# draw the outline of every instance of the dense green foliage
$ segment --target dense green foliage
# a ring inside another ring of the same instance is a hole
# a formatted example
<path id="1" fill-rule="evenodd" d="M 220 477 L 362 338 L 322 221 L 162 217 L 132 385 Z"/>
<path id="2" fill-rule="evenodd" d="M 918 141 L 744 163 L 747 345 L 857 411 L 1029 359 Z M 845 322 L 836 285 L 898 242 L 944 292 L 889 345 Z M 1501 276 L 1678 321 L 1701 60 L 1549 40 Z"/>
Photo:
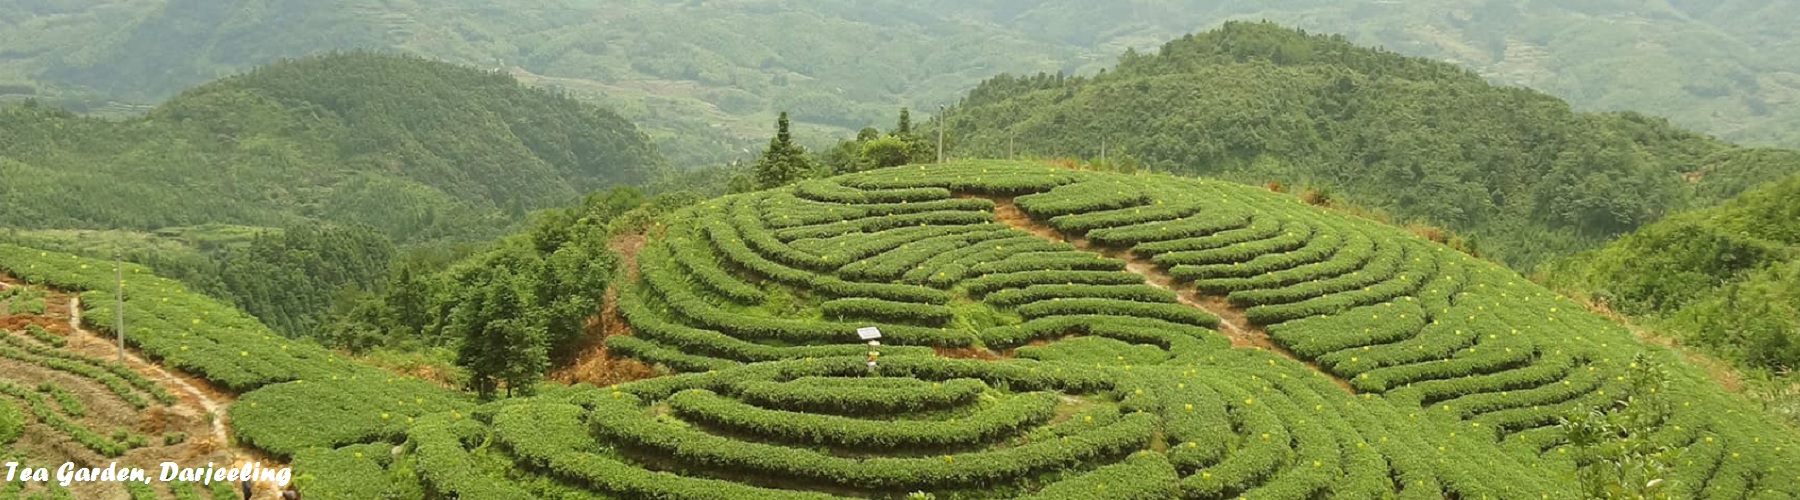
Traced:
<path id="1" fill-rule="evenodd" d="M 1685 343 L 1700 345 L 1743 366 L 1782 373 L 1800 366 L 1800 202 L 1800 179 L 1800 174 L 1748 191 L 1720 205 L 1674 215 L 1626 235 L 1604 247 L 1544 266 L 1544 277 L 1554 286 L 1565 287 L 1625 314 L 1648 320 L 1647 324 L 1673 334 Z"/>
<path id="2" fill-rule="evenodd" d="M 810 175 L 815 169 L 808 152 L 794 142 L 790 129 L 790 122 L 787 112 L 783 111 L 779 115 L 776 134 L 752 167 L 754 174 L 754 185 L 758 190 L 785 185 Z"/>
<path id="3" fill-rule="evenodd" d="M 949 101 L 996 72 L 1093 71 L 1130 46 L 1140 50 L 1223 21 L 1267 19 L 1312 30 L 1343 33 L 1355 42 L 1466 65 L 1499 82 L 1542 89 L 1585 108 L 1638 110 L 1672 118 L 1679 124 L 1751 143 L 1800 145 L 1792 103 L 1800 85 L 1793 60 L 1795 4 L 1765 0 L 1550 3 L 1515 0 L 1446 0 L 1419 4 L 1369 0 L 1294 0 L 1250 3 L 1215 0 L 1144 0 L 1100 6 L 1073 0 L 966 2 L 954 0 L 820 0 L 777 7 L 763 2 L 673 2 L 649 0 L 545 5 L 521 1 L 404 3 L 344 0 L 272 5 L 244 1 L 146 0 L 123 4 L 76 1 L 7 0 L 0 3 L 0 40 L 0 100 L 33 94 L 108 113 L 128 112 L 204 81 L 282 58 L 353 47 L 389 49 L 487 68 L 504 67 L 526 81 L 601 99 L 651 130 L 663 147 L 684 164 L 697 165 L 753 156 L 776 109 L 792 111 L 809 146 L 885 121 L 893 106 L 927 107 Z"/>
<path id="4" fill-rule="evenodd" d="M 117 256 L 124 261 L 145 265 L 160 275 L 177 279 L 193 289 L 233 303 L 285 336 L 321 336 L 331 314 L 340 313 L 347 298 L 381 288 L 391 260 L 401 251 L 385 236 L 367 225 L 305 222 L 286 229 L 216 225 L 162 229 L 152 233 L 125 231 L 52 230 L 10 231 L 0 241 L 17 245 L 107 259 Z"/>
<path id="5" fill-rule="evenodd" d="M 358 352 L 380 347 L 404 350 L 453 349 L 456 363 L 470 370 L 472 388 L 484 394 L 502 388 L 528 390 L 548 367 L 573 361 L 586 334 L 590 318 L 599 310 L 601 297 L 615 276 L 616 257 L 610 246 L 615 235 L 643 224 L 653 214 L 693 202 L 692 195 L 674 192 L 648 198 L 634 188 L 619 188 L 590 194 L 578 206 L 534 212 L 523 231 L 497 241 L 466 257 L 435 263 L 410 257 L 397 262 L 377 291 L 347 299 L 346 314 L 337 317 L 324 334 L 324 343 Z"/>
<path id="6" fill-rule="evenodd" d="M 325 316 L 340 297 L 349 291 L 373 289 L 378 285 L 396 251 L 385 236 L 366 226 L 347 227 L 303 225 L 272 235 L 260 235 L 243 247 L 230 249 L 215 257 L 216 273 L 223 286 L 213 295 L 231 298 L 239 307 L 276 331 L 288 336 L 317 336 L 328 321 Z"/>
<path id="7" fill-rule="evenodd" d="M 1260 188 L 1174 177 L 1081 172 L 1022 162 L 971 162 L 873 170 L 707 201 L 662 215 L 638 257 L 639 279 L 621 281 L 620 309 L 634 332 L 607 338 L 612 351 L 684 373 L 603 388 L 578 385 L 422 417 L 389 473 L 409 476 L 429 490 L 560 497 L 572 494 L 545 483 L 622 497 L 741 498 L 899 497 L 915 493 L 957 498 L 1572 498 L 1654 477 L 1668 498 L 1787 496 L 1796 492 L 1795 439 L 1668 352 L 1506 270 L 1392 227 L 1336 214 Z M 1106 262 L 1094 253 L 1172 258 L 1156 272 L 1186 269 L 1175 289 L 1209 283 L 1201 298 L 1245 313 L 1229 325 L 1135 272 L 1106 268 L 973 271 L 1006 262 Z M 948 305 L 951 317 L 936 328 L 913 325 L 902 316 L 836 323 L 830 304 L 880 296 L 859 309 Z M 1062 235 L 1129 229 L 1134 242 L 1101 247 L 1060 241 L 991 223 L 1016 207 Z M 977 214 L 899 227 L 857 225 L 860 220 L 889 218 L 888 203 L 931 204 L 960 197 L 983 201 L 936 211 Z M 1267 329 L 1273 342 L 1293 353 L 1229 347 L 1244 330 Z M 950 359 L 923 347 L 955 347 L 1019 359 Z M 853 335 L 855 326 L 879 326 L 884 344 L 871 350 Z M 1205 221 L 1210 230 L 1158 231 L 1191 219 Z M 343 456 L 329 468 L 367 467 Z"/>
<path id="8" fill-rule="evenodd" d="M 211 222 L 286 228 L 310 221 L 367 224 L 399 243 L 498 236 L 528 210 L 571 203 L 583 193 L 616 184 L 641 184 L 656 179 L 664 163 L 643 135 L 616 114 L 560 95 L 521 86 L 509 76 L 422 59 L 347 52 L 282 62 L 190 89 L 141 117 L 115 121 L 81 117 L 39 105 L 7 105 L 0 112 L 0 224 L 23 228 L 152 230 Z"/>
<path id="9" fill-rule="evenodd" d="M 1150 54 L 1127 53 L 1113 70 L 1094 77 L 1000 75 L 976 88 L 948 116 L 957 156 L 1004 157 L 1014 141 L 1019 153 L 1095 157 L 1104 145 L 1112 158 L 1128 158 L 1159 171 L 1207 176 L 1258 184 L 1271 180 L 1324 189 L 1406 220 L 1421 220 L 1473 236 L 1482 252 L 1524 269 L 1548 258 L 1587 248 L 1676 210 L 1713 204 L 1754 185 L 1800 169 L 1800 156 L 1786 151 L 1745 150 L 1635 113 L 1580 114 L 1558 99 L 1531 90 L 1492 86 L 1474 73 L 1452 65 L 1354 46 L 1342 37 L 1312 35 L 1267 24 L 1233 23 L 1214 31 L 1183 37 Z"/>

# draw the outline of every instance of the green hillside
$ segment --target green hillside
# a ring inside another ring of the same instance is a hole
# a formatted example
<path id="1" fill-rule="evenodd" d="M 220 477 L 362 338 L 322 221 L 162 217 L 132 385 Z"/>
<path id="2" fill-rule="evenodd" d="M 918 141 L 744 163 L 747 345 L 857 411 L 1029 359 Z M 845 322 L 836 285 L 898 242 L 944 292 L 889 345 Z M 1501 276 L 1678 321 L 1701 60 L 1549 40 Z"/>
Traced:
<path id="1" fill-rule="evenodd" d="M 1555 286 L 1566 287 L 1672 334 L 1686 344 L 1699 345 L 1753 371 L 1785 373 L 1800 365 L 1800 251 L 1800 181 L 1798 175 L 1748 191 L 1718 206 L 1676 214 L 1626 235 L 1601 248 L 1546 265 L 1545 278 Z"/>
<path id="2" fill-rule="evenodd" d="M 313 221 L 368 224 L 399 242 L 485 238 L 502 234 L 529 210 L 572 203 L 583 193 L 616 184 L 642 184 L 655 179 L 667 167 L 646 137 L 615 113 L 567 97 L 522 86 L 509 76 L 410 57 L 344 53 L 281 62 L 190 89 L 140 117 L 116 121 L 88 118 L 31 103 L 0 107 L 0 205 L 0 225 L 29 229 L 112 229 L 142 231 L 207 224 L 283 227 Z"/>
<path id="3" fill-rule="evenodd" d="M 1754 185 L 1800 169 L 1800 153 L 1744 149 L 1636 113 L 1594 114 L 1577 112 L 1555 97 L 1526 89 L 1492 86 L 1475 74 L 1452 65 L 1354 46 L 1340 36 L 1312 35 L 1263 23 L 1236 24 L 1172 41 L 1153 54 L 1127 53 L 1115 69 L 1091 78 L 1050 75 L 995 77 L 975 89 L 948 115 L 958 156 L 1003 157 L 1007 154 L 1101 156 L 1165 171 L 1260 184 L 1270 180 L 1321 189 L 1407 220 L 1421 220 L 1472 235 L 1482 252 L 1526 270 L 1544 259 L 1588 248 L 1674 210 L 1710 205 Z"/>
<path id="4" fill-rule="evenodd" d="M 127 326 L 126 341 L 138 356 L 187 374 L 236 399 L 218 415 L 206 414 L 206 425 L 228 415 L 231 440 L 213 439 L 197 453 L 210 456 L 222 447 L 249 446 L 284 460 L 305 448 L 373 442 L 402 435 L 415 417 L 437 412 L 468 412 L 473 406 L 471 396 L 424 381 L 360 364 L 308 340 L 284 338 L 230 304 L 193 292 L 175 280 L 153 275 L 149 269 L 127 262 L 119 272 L 125 293 L 122 316 Z M 0 353 L 14 368 L 0 384 L 0 392 L 30 402 L 34 423 L 17 447 L 8 446 L 7 456 L 55 443 L 63 449 L 91 449 L 71 456 L 83 464 L 115 462 L 119 465 L 155 469 L 159 455 L 142 455 L 136 451 L 181 444 L 187 437 L 162 435 L 153 443 L 122 426 L 117 434 L 84 418 L 66 402 L 51 408 L 36 393 L 16 390 L 17 377 L 42 369 L 66 375 L 55 379 L 68 382 L 77 375 L 107 382 L 107 386 L 133 404 L 120 411 L 117 403 L 94 405 L 95 412 L 126 413 L 131 423 L 169 420 L 158 412 L 212 412 L 189 399 L 170 397 L 169 390 L 193 391 L 192 387 L 167 381 L 166 375 L 149 375 L 139 362 L 128 367 L 74 354 L 59 339 L 66 333 L 44 333 L 33 326 L 22 332 L 0 334 L 5 341 Z M 0 270 L 17 291 L 24 286 L 44 287 L 78 296 L 85 312 L 81 325 L 109 338 L 113 335 L 115 269 L 110 262 L 0 243 Z M 149 486 L 127 484 L 124 489 L 136 498 L 190 498 L 199 483 L 159 483 Z M 29 498 L 74 498 L 41 496 L 59 489 L 54 485 L 9 482 L 4 493 Z M 234 496 L 230 482 L 214 481 L 214 499 Z M 95 495 L 122 495 L 110 484 L 83 490 Z M 27 453 L 20 458 L 33 465 L 51 458 Z"/>
<path id="5" fill-rule="evenodd" d="M 636 260 L 640 277 L 620 284 L 619 309 L 633 332 L 606 338 L 610 351 L 681 373 L 603 388 L 583 385 L 487 404 L 471 412 L 424 415 L 406 431 L 406 453 L 389 462 L 354 456 L 362 446 L 305 452 L 296 466 L 382 480 L 302 483 L 304 494 L 364 498 L 417 487 L 441 496 L 508 498 L 589 495 L 671 498 L 895 498 L 928 493 L 940 498 L 1585 498 L 1613 485 L 1679 498 L 1780 497 L 1800 492 L 1794 437 L 1669 353 L 1506 269 L 1378 223 L 1344 216 L 1257 187 L 1163 175 L 1082 172 L 1026 162 L 987 161 L 882 169 L 706 201 L 658 218 Z M 870 324 L 883 333 L 874 368 L 854 330 Z"/>
<path id="6" fill-rule="evenodd" d="M 1126 48 L 1150 49 L 1171 38 L 1234 20 L 1270 20 L 1311 30 L 1346 34 L 1354 42 L 1464 65 L 1495 81 L 1545 90 L 1585 109 L 1634 110 L 1672 118 L 1677 124 L 1753 144 L 1799 146 L 1800 67 L 1794 63 L 1796 3 L 1765 0 L 1546 3 L 1521 0 L 1286 0 L 1279 2 L 1229 2 L 1217 0 L 1137 0 L 1104 4 L 1065 0 L 952 1 L 830 0 L 805 3 L 635 0 L 600 3 L 315 1 L 277 4 L 257 1 L 135 0 L 129 2 L 0 0 L 0 95 L 0 101 L 35 94 L 104 113 L 130 113 L 194 85 L 273 61 L 341 48 L 384 48 L 487 68 L 505 67 L 525 80 L 604 100 L 650 130 L 679 163 L 694 165 L 747 155 L 761 141 L 761 127 L 780 109 L 791 110 L 813 138 L 848 135 L 863 125 L 885 122 L 894 107 L 933 108 L 997 72 L 1090 71 L 1109 63 Z"/>

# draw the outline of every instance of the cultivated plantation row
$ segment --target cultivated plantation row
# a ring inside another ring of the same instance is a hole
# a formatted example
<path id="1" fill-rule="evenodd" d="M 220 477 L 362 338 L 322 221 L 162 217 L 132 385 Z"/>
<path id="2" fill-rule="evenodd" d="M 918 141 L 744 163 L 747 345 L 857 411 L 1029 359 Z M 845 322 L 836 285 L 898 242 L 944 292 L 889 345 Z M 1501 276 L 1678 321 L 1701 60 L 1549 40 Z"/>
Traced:
<path id="1" fill-rule="evenodd" d="M 124 265 L 124 315 L 128 344 L 145 358 L 192 375 L 214 387 L 242 396 L 224 415 L 190 415 L 200 427 L 154 435 L 136 431 L 145 422 L 163 419 L 174 399 L 167 388 L 114 361 L 72 352 L 67 329 L 49 330 L 44 327 L 68 320 L 36 321 L 0 338 L 0 365 L 24 364 L 56 372 L 41 376 L 49 382 L 26 384 L 39 369 L 9 370 L 0 385 L 0 429 L 5 432 L 12 415 L 23 413 L 24 434 L 35 442 L 20 441 L 11 447 L 14 457 L 34 465 L 58 466 L 64 460 L 103 467 L 115 459 L 124 465 L 154 469 L 162 460 L 193 461 L 196 455 L 171 452 L 169 446 L 195 440 L 209 440 L 205 448 L 228 446 L 206 435 L 213 418 L 229 418 L 234 442 L 269 453 L 274 460 L 288 460 L 304 449 L 333 447 L 402 437 L 410 417 L 449 408 L 467 408 L 469 398 L 449 390 L 350 361 L 310 342 L 286 339 L 230 305 L 190 291 L 176 281 L 154 276 L 141 266 Z M 104 332 L 110 337 L 100 351 L 111 353 L 114 263 L 0 244 L 0 272 L 28 283 L 5 291 L 23 296 L 48 290 L 81 291 L 84 327 Z M 210 491 L 215 498 L 238 498 L 228 483 L 207 486 L 171 483 L 155 486 L 125 485 L 132 498 L 197 498 L 195 490 Z M 63 440 L 80 444 L 87 452 L 45 452 Z M 45 491 L 34 485 L 25 495 L 58 494 L 56 486 Z M 0 499 L 18 492 L 19 482 L 0 490 Z M 102 417 L 116 428 L 91 424 Z M 93 491 L 86 495 L 110 495 L 110 491 Z"/>
<path id="2" fill-rule="evenodd" d="M 461 498 L 495 498 L 585 490 L 623 498 L 755 498 L 898 497 L 919 491 L 943 498 L 1381 498 L 1574 498 L 1576 470 L 1593 451 L 1572 443 L 1559 418 L 1634 404 L 1652 442 L 1684 450 L 1666 481 L 1673 498 L 1787 498 L 1800 490 L 1794 444 L 1666 355 L 1644 348 L 1624 330 L 1502 269 L 1393 228 L 1327 213 L 1282 195 L 1214 181 L 1077 172 L 1033 164 L 986 162 L 879 170 L 704 202 L 663 219 L 638 257 L 640 279 L 622 286 L 618 307 L 635 332 L 606 340 L 610 351 L 687 373 L 604 388 L 584 387 L 427 418 L 408 433 L 426 491 Z M 1188 288 L 1214 298 L 1285 351 L 1233 347 L 1218 315 L 1181 299 Z M 1016 228 L 994 214 L 1014 205 L 1039 225 L 1085 240 L 1083 247 Z M 1154 285 L 1117 254 L 1147 260 L 1180 283 L 1176 290 Z M 853 331 L 870 324 L 884 333 L 875 368 Z"/>
<path id="3" fill-rule="evenodd" d="M 76 345 L 82 341 L 69 325 L 66 308 L 69 298 L 42 287 L 10 284 L 0 291 L 0 311 L 6 319 L 0 330 L 0 418 L 0 462 L 20 462 L 32 467 L 58 465 L 64 461 L 103 464 L 113 460 L 152 461 L 217 446 L 203 432 L 208 424 L 201 415 L 176 411 L 177 396 L 162 384 L 113 359 L 92 355 L 94 345 Z M 29 485 L 15 481 L 0 485 L 0 498 L 76 498 L 104 494 L 91 485 Z M 203 488 L 186 482 L 166 485 L 168 493 L 193 499 Z M 156 498 L 158 488 L 133 483 L 124 490 L 135 498 Z"/>
<path id="4" fill-rule="evenodd" d="M 1505 270 L 1394 228 L 1328 212 L 1261 189 L 1213 181 L 1072 171 L 1031 163 L 979 162 L 883 169 L 703 202 L 660 219 L 637 257 L 638 279 L 619 283 L 618 310 L 633 332 L 605 339 L 610 352 L 668 368 L 674 375 L 605 387 L 580 385 L 479 405 L 441 388 L 356 365 L 318 347 L 273 336 L 249 318 L 159 279 L 133 274 L 126 320 L 144 353 L 246 394 L 233 408 L 234 429 L 245 443 L 294 460 L 307 498 L 374 498 L 386 494 L 468 499 L 582 496 L 699 499 L 878 497 L 1101 499 L 1578 498 L 1577 471 L 1596 462 L 1596 437 L 1558 422 L 1594 410 L 1632 417 L 1636 439 L 1675 450 L 1663 486 L 1672 498 L 1791 498 L 1800 492 L 1800 451 L 1789 437 L 1665 352 L 1645 347 L 1622 328 Z M 8 272 L 70 289 L 105 290 L 105 277 L 72 267 L 80 260 L 0 247 L 0 263 Z M 883 333 L 875 364 L 854 331 L 876 325 Z"/>

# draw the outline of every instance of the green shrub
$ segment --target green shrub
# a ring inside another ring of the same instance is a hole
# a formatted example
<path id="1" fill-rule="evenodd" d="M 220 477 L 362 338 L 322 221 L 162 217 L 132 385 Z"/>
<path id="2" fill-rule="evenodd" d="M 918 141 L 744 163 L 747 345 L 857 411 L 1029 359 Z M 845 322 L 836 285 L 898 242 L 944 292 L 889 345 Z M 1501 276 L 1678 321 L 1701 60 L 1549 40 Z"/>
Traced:
<path id="1" fill-rule="evenodd" d="M 1028 393 L 1005 398 L 948 421 L 907 419 L 881 420 L 765 409 L 732 400 L 701 388 L 676 394 L 666 401 L 676 414 L 687 421 L 745 436 L 755 436 L 792 444 L 830 446 L 863 451 L 903 448 L 928 449 L 992 443 L 1044 423 L 1054 416 L 1058 397 L 1048 393 Z"/>
<path id="2" fill-rule="evenodd" d="M 910 490 L 1003 483 L 1093 459 L 1116 456 L 1122 452 L 1142 448 L 1154 427 L 1154 419 L 1146 414 L 1129 415 L 1117 424 L 1060 440 L 1035 442 L 998 450 L 955 454 L 942 457 L 845 459 L 809 450 L 731 440 L 685 427 L 667 425 L 645 418 L 634 395 L 598 401 L 591 414 L 592 433 L 617 444 L 672 458 L 692 466 L 712 466 L 847 487 Z"/>
<path id="3" fill-rule="evenodd" d="M 1287 256 L 1260 262 L 1254 261 L 1240 265 L 1197 266 L 1188 272 L 1195 288 L 1213 294 L 1228 293 L 1245 290 L 1276 288 L 1297 284 L 1302 282 L 1333 278 L 1362 269 L 1376 253 L 1376 247 L 1371 237 L 1357 233 L 1344 236 L 1345 243 L 1336 249 L 1326 260 L 1301 264 L 1293 267 L 1274 267 L 1287 265 Z"/>
<path id="4" fill-rule="evenodd" d="M 48 382 L 41 382 L 37 388 L 39 392 L 50 395 L 57 403 L 63 414 L 73 418 L 80 418 L 86 415 L 86 407 L 76 395 L 61 386 Z"/>
<path id="5" fill-rule="evenodd" d="M 302 451 L 295 455 L 292 463 L 293 469 L 306 472 L 292 480 L 295 489 L 301 494 L 309 498 L 382 498 L 394 483 L 383 464 L 390 459 L 392 445 L 387 443 L 373 443 L 347 446 L 335 449 L 325 448 L 315 448 Z"/>
<path id="6" fill-rule="evenodd" d="M 807 180 L 794 184 L 794 194 L 802 198 L 816 201 L 833 203 L 856 204 L 918 202 L 947 199 L 951 194 L 949 190 L 941 188 L 912 188 L 867 190 L 844 186 L 829 180 Z"/>
<path id="7" fill-rule="evenodd" d="M 730 383 L 728 390 L 741 399 L 757 406 L 807 413 L 855 416 L 875 416 L 940 410 L 971 404 L 989 387 L 981 380 L 970 378 L 958 378 L 940 381 L 929 381 L 907 378 L 852 377 L 848 378 L 802 377 L 786 381 L 755 380 Z"/>
<path id="8" fill-rule="evenodd" d="M 25 422 L 23 414 L 15 403 L 10 400 L 0 400 L 0 446 L 10 445 L 14 441 L 21 436 Z"/>
<path id="9" fill-rule="evenodd" d="M 774 231 L 773 235 L 781 241 L 792 242 L 796 240 L 810 238 L 828 238 L 847 234 L 870 233 L 900 228 L 923 226 L 958 226 L 980 224 L 992 221 L 992 216 L 989 212 L 954 210 L 937 211 L 886 216 L 877 216 L 815 225 L 792 227 Z"/>
<path id="10" fill-rule="evenodd" d="M 1144 278 L 1140 275 L 1128 272 L 1106 271 L 1084 271 L 1046 270 L 1044 271 L 1024 271 L 984 275 L 967 281 L 963 284 L 965 292 L 974 297 L 983 297 L 990 293 L 1001 290 L 1026 287 L 1034 285 L 1059 284 L 1068 285 L 1078 284 L 1097 285 L 1128 285 L 1143 284 Z"/>
<path id="11" fill-rule="evenodd" d="M 129 391 L 132 387 L 147 394 L 163 404 L 173 404 L 176 398 L 159 384 L 130 368 L 113 361 L 89 357 L 59 349 L 50 348 L 25 342 L 13 335 L 0 335 L 0 341 L 13 348 L 22 349 L 27 355 L 22 358 L 31 362 L 96 380 L 130 403 L 139 408 L 145 407 L 148 403 Z M 0 352 L 17 352 L 1 349 Z"/>
<path id="12" fill-rule="evenodd" d="M 487 431 L 479 423 L 462 415 L 438 413 L 421 418 L 407 433 L 409 445 L 418 458 L 419 479 L 428 491 L 440 496 L 471 500 L 486 499 L 499 500 L 530 497 L 530 494 L 508 481 L 483 474 L 468 451 L 470 436 L 477 444 Z"/>
<path id="13" fill-rule="evenodd" d="M 983 300 L 987 303 L 1002 307 L 1015 307 L 1026 304 L 1048 300 L 1080 298 L 1096 298 L 1151 303 L 1175 303 L 1178 299 L 1176 293 L 1169 290 L 1145 284 L 1123 285 L 1051 284 L 1044 285 L 1031 285 L 1021 288 L 1009 288 L 988 294 Z"/>
<path id="14" fill-rule="evenodd" d="M 1148 204 L 1151 200 L 1137 183 L 1107 179 L 1066 184 L 1055 187 L 1046 192 L 1020 196 L 1014 200 L 1018 207 L 1033 218 L 1046 219 L 1058 216 L 1132 207 Z"/>
<path id="15" fill-rule="evenodd" d="M 1170 252 L 1201 251 L 1271 238 L 1281 234 L 1284 225 L 1281 219 L 1274 216 L 1253 215 L 1237 211 L 1212 213 L 1204 210 L 1193 217 L 1162 223 L 1155 223 L 1092 231 L 1086 236 L 1094 242 L 1110 245 L 1131 245 L 1133 251 L 1152 256 Z"/>
<path id="16" fill-rule="evenodd" d="M 1225 237 L 1221 241 L 1229 241 L 1229 237 L 1256 234 L 1250 227 L 1251 217 L 1248 212 L 1238 212 L 1234 210 L 1202 210 L 1198 214 L 1168 221 L 1150 221 L 1117 227 L 1094 228 L 1087 233 L 1087 239 L 1101 245 L 1128 246 L 1145 254 L 1156 254 L 1206 245 L 1207 237 L 1216 236 Z"/>
<path id="17" fill-rule="evenodd" d="M 1049 252 L 1016 252 L 1002 259 L 978 263 L 969 267 L 969 272 L 978 275 L 1013 273 L 1026 271 L 1053 270 L 1124 271 L 1126 263 L 1121 260 L 1090 253 L 1067 251 L 1051 251 Z"/>
<path id="18" fill-rule="evenodd" d="M 442 411 L 467 411 L 471 403 L 471 395 L 445 390 L 427 381 L 398 376 L 380 369 L 364 368 L 352 375 L 327 377 L 323 380 L 306 380 L 280 384 L 246 394 L 228 409 L 237 440 L 280 457 L 290 457 L 302 450 L 314 447 L 333 447 L 376 441 L 399 442 L 415 417 Z"/>
<path id="19" fill-rule="evenodd" d="M 25 328 L 26 333 L 39 342 L 57 348 L 66 347 L 67 339 L 60 335 L 55 334 L 35 324 L 28 324 Z"/>
<path id="20" fill-rule="evenodd" d="M 1120 227 L 1180 219 L 1193 215 L 1204 208 L 1204 204 L 1196 200 L 1187 199 L 1169 202 L 1157 198 L 1154 204 L 1121 208 L 1109 210 L 1085 211 L 1052 217 L 1049 222 L 1058 229 L 1067 233 L 1082 234 L 1096 229 Z"/>
<path id="21" fill-rule="evenodd" d="M 1052 316 L 1077 315 L 1113 315 L 1157 319 L 1177 323 L 1210 328 L 1218 326 L 1220 321 L 1218 317 L 1201 309 L 1182 304 L 1168 303 L 1151 303 L 1100 298 L 1072 298 L 1036 302 L 1020 306 L 1017 310 L 1024 318 L 1031 319 Z"/>
<path id="22" fill-rule="evenodd" d="M 1190 280 L 1211 276 L 1203 271 L 1214 265 L 1239 265 L 1267 255 L 1293 251 L 1305 247 L 1313 238 L 1316 230 L 1311 226 L 1290 223 L 1285 225 L 1283 232 L 1268 238 L 1236 243 L 1231 245 L 1200 250 L 1187 250 L 1156 253 L 1151 260 L 1161 266 L 1173 268 L 1178 266 L 1189 268 L 1182 273 L 1171 273 L 1181 279 Z"/>
<path id="23" fill-rule="evenodd" d="M 895 302 L 869 298 L 845 298 L 828 301 L 820 306 L 825 318 L 841 321 L 864 319 L 930 326 L 940 326 L 951 320 L 953 313 L 950 308 L 941 305 Z"/>
<path id="24" fill-rule="evenodd" d="M 115 439 L 99 433 L 51 409 L 49 403 L 41 394 L 9 382 L 0 381 L 0 393 L 24 400 L 38 423 L 45 425 L 69 437 L 95 453 L 108 457 L 118 457 L 130 448 L 122 439 Z"/>

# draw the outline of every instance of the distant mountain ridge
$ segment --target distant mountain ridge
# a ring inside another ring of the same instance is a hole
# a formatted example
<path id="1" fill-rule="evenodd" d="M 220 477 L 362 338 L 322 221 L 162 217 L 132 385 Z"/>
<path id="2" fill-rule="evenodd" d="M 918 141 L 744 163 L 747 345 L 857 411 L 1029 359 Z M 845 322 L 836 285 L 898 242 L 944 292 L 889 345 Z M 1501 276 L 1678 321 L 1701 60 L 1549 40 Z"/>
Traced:
<path id="1" fill-rule="evenodd" d="M 958 156 L 1004 157 L 1007 153 L 1099 157 L 1104 146 L 1114 160 L 1130 158 L 1158 170 L 1262 184 L 1272 180 L 1341 193 L 1353 202 L 1386 211 L 1403 220 L 1421 220 L 1473 235 L 1483 251 L 1526 270 L 1542 260 L 1591 247 L 1672 211 L 1710 205 L 1758 184 L 1800 170 L 1800 152 L 1746 149 L 1636 113 L 1581 114 L 1554 97 L 1527 89 L 1491 85 L 1471 71 L 1453 65 L 1354 45 L 1342 36 L 1313 35 L 1267 23 L 1230 23 L 1217 30 L 1183 37 L 1150 54 L 1127 53 L 1113 70 L 1091 77 L 1001 75 L 978 86 L 948 116 Z"/>
<path id="2" fill-rule="evenodd" d="M 531 81 L 603 100 L 645 127 L 681 165 L 697 165 L 754 154 L 777 110 L 789 110 L 809 141 L 849 135 L 864 125 L 886 123 L 899 105 L 931 110 L 995 73 L 1090 72 L 1111 64 L 1125 48 L 1151 49 L 1167 40 L 1234 20 L 1270 20 L 1313 31 L 1342 33 L 1357 44 L 1385 46 L 1405 54 L 1456 62 L 1491 80 L 1546 90 L 1584 109 L 1633 110 L 1671 118 L 1677 124 L 1751 144 L 1800 146 L 1800 63 L 1790 56 L 1800 49 L 1800 3 L 1753 0 L 1588 1 L 1573 4 L 1511 0 L 1290 0 L 1252 3 L 1217 0 L 1133 0 L 1098 3 L 1067 0 L 950 1 L 848 0 L 637 0 L 583 4 L 519 2 L 323 0 L 312 2 L 165 0 L 0 0 L 0 86 L 0 93 L 28 93 L 101 107 L 106 101 L 155 102 L 188 87 L 277 59 L 347 48 L 388 49 L 486 68 L 504 67 Z"/>
<path id="3" fill-rule="evenodd" d="M 401 242 L 440 239 L 483 239 L 503 233 L 529 210 L 572 203 L 584 193 L 619 184 L 641 185 L 659 177 L 668 167 L 647 137 L 617 113 L 550 92 L 523 86 L 507 75 L 411 57 L 354 52 L 283 61 L 185 91 L 140 118 L 116 121 L 85 118 L 41 106 L 13 105 L 0 110 L 0 219 L 0 225 L 19 227 L 144 230 L 209 223 L 280 227 L 310 220 L 368 224 Z"/>

